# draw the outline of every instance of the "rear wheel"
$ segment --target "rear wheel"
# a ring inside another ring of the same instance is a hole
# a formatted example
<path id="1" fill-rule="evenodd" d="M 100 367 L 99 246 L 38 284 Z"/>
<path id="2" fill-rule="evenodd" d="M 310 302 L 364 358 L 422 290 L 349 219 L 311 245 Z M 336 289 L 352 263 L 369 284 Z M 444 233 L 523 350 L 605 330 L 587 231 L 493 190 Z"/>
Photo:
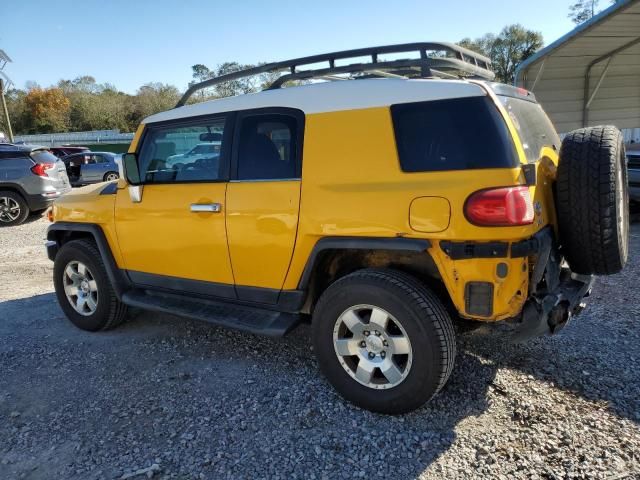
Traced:
<path id="1" fill-rule="evenodd" d="M 28 205 L 22 196 L 14 191 L 0 191 L 0 226 L 13 226 L 21 224 L 26 220 L 30 213 Z"/>
<path id="2" fill-rule="evenodd" d="M 614 126 L 600 126 L 581 129 L 569 133 L 564 139 L 561 147 L 556 186 L 560 241 L 563 254 L 574 272 L 582 274 L 608 275 L 620 271 L 627 261 L 629 237 L 629 201 L 627 171 L 622 133 Z"/>
<path id="3" fill-rule="evenodd" d="M 443 387 L 452 371 L 456 349 L 453 325 L 444 307 L 434 294 L 414 278 L 401 272 L 384 269 L 366 269 L 351 274 L 335 282 L 322 295 L 313 314 L 313 334 L 314 346 L 321 369 L 330 382 L 343 397 L 359 406 L 377 412 L 397 414 L 407 412 L 417 408 L 429 400 Z"/>
<path id="4" fill-rule="evenodd" d="M 116 172 L 109 172 L 104 175 L 104 181 L 114 181 L 119 179 L 119 174 Z"/>
<path id="5" fill-rule="evenodd" d="M 54 285 L 59 304 L 66 315 L 73 324 L 82 330 L 93 331 L 106 330 L 116 327 L 124 320 L 127 310 L 126 306 L 119 301 L 111 285 L 99 252 L 94 243 L 88 240 L 74 240 L 63 245 L 56 257 L 54 263 Z"/>

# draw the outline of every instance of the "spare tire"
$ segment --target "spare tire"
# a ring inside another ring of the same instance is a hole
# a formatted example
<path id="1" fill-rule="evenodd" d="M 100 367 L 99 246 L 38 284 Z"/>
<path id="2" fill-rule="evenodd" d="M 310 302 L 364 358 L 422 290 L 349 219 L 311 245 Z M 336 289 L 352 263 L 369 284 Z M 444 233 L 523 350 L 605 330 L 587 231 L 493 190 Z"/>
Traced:
<path id="1" fill-rule="evenodd" d="M 556 203 L 561 250 L 573 272 L 583 274 L 608 275 L 620 271 L 627 261 L 629 237 L 629 202 L 626 161 L 622 133 L 615 126 L 598 126 L 576 130 L 567 134 L 562 143 L 556 181 Z"/>

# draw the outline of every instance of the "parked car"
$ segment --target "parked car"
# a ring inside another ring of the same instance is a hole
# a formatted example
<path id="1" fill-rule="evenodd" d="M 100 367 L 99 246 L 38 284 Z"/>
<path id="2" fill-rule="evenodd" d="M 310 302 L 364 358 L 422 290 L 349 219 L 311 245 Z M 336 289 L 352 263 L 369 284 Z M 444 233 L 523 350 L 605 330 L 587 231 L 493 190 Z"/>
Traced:
<path id="1" fill-rule="evenodd" d="M 219 157 L 221 146 L 221 142 L 217 141 L 215 142 L 198 144 L 185 153 L 173 155 L 169 156 L 166 160 L 166 166 L 173 168 L 181 168 L 188 165 L 196 165 L 199 160 L 211 160 L 216 159 Z"/>
<path id="2" fill-rule="evenodd" d="M 80 146 L 57 146 L 49 148 L 49 149 L 53 154 L 60 158 L 76 153 L 89 152 L 90 150 L 89 148 Z"/>
<path id="3" fill-rule="evenodd" d="M 456 45 L 428 43 L 370 48 L 286 61 L 233 73 L 234 78 L 272 71 L 284 72 L 265 92 L 186 105 L 192 93 L 230 79 L 228 75 L 191 86 L 175 108 L 146 118 L 123 161 L 125 181 L 76 190 L 55 203 L 47 238 L 57 300 L 70 322 L 87 331 L 109 330 L 123 321 L 129 306 L 176 314 L 254 333 L 283 336 L 304 321 L 311 321 L 314 349 L 321 371 L 344 398 L 376 412 L 399 413 L 415 409 L 434 396 L 447 383 L 457 354 L 453 323 L 459 316 L 476 321 L 512 325 L 518 339 L 559 332 L 583 307 L 596 275 L 614 274 L 623 268 L 628 256 L 629 209 L 622 133 L 614 127 L 593 127 L 568 133 L 562 142 L 532 92 L 494 82 L 489 59 Z M 212 131 L 221 134 L 220 157 L 176 169 L 165 162 L 178 148 L 193 149 Z M 356 78 L 283 88 L 278 86 L 292 80 L 330 77 L 351 72 Z M 330 66 L 314 70 L 297 66 L 322 62 Z M 435 47 L 452 55 L 427 57 Z M 382 60 L 389 52 L 407 60 Z M 459 79 L 460 69 L 475 78 Z M 409 74 L 423 78 L 397 78 Z"/>
<path id="4" fill-rule="evenodd" d="M 640 202 L 640 149 L 635 149 L 627 151 L 628 169 L 629 193 L 630 199 L 636 202 Z"/>
<path id="5" fill-rule="evenodd" d="M 77 186 L 100 182 L 117 180 L 119 177 L 119 168 L 117 160 L 121 155 L 109 152 L 86 152 L 84 153 L 77 153 L 63 157 L 62 160 L 66 166 L 68 175 L 72 185 Z"/>
<path id="6" fill-rule="evenodd" d="M 35 213 L 43 211 L 56 199 L 71 189 L 65 168 L 64 163 L 60 161 L 44 147 L 8 144 L 0 144 L 0 226 L 11 226 L 23 223 L 30 213 Z"/>

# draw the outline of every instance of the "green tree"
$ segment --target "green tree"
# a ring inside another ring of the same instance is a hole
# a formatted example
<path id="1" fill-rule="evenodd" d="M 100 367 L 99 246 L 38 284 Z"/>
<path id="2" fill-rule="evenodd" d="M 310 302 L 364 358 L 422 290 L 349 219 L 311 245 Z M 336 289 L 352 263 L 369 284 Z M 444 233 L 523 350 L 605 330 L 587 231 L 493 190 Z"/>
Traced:
<path id="1" fill-rule="evenodd" d="M 505 26 L 498 35 L 488 34 L 474 40 L 467 38 L 460 41 L 460 45 L 485 55 L 491 58 L 493 70 L 496 74 L 496 79 L 504 83 L 513 83 L 516 69 L 520 63 L 532 55 L 544 45 L 543 38 L 539 32 L 531 31 L 518 24 Z"/>
<path id="2" fill-rule="evenodd" d="M 132 99 L 132 108 L 129 114 L 129 120 L 130 130 L 134 130 L 143 119 L 150 115 L 173 108 L 181 97 L 180 93 L 176 87 L 170 85 L 159 83 L 148 83 L 139 88 L 136 94 Z"/>
<path id="3" fill-rule="evenodd" d="M 575 24 L 580 24 L 590 19 L 598 13 L 600 0 L 577 0 L 569 6 L 569 12 L 568 16 Z M 611 0 L 610 3 L 615 4 L 618 0 Z"/>

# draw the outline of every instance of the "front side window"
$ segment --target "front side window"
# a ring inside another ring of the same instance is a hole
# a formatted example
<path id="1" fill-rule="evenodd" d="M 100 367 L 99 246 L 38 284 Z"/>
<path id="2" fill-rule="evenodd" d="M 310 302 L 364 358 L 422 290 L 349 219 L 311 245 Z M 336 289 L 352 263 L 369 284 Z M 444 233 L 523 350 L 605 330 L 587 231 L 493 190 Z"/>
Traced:
<path id="1" fill-rule="evenodd" d="M 272 115 L 258 115 L 246 117 L 241 120 L 237 162 L 237 179 L 242 180 L 265 180 L 290 179 L 299 177 L 298 166 L 298 159 L 299 155 L 296 138 L 296 118 L 285 115 L 276 114 Z"/>
<path id="2" fill-rule="evenodd" d="M 209 120 L 202 120 L 187 124 L 183 123 L 173 126 L 150 127 L 145 136 L 139 155 L 139 167 L 143 183 L 203 182 L 223 180 L 225 176 L 224 171 L 224 163 L 221 159 L 225 126 L 225 118 L 218 118 Z"/>
<path id="3" fill-rule="evenodd" d="M 401 169 L 405 172 L 415 172 L 497 168 L 512 168 L 518 164 L 517 155 L 506 124 L 496 107 L 489 98 L 484 96 L 393 105 L 391 111 L 394 126 L 397 148 Z"/>

